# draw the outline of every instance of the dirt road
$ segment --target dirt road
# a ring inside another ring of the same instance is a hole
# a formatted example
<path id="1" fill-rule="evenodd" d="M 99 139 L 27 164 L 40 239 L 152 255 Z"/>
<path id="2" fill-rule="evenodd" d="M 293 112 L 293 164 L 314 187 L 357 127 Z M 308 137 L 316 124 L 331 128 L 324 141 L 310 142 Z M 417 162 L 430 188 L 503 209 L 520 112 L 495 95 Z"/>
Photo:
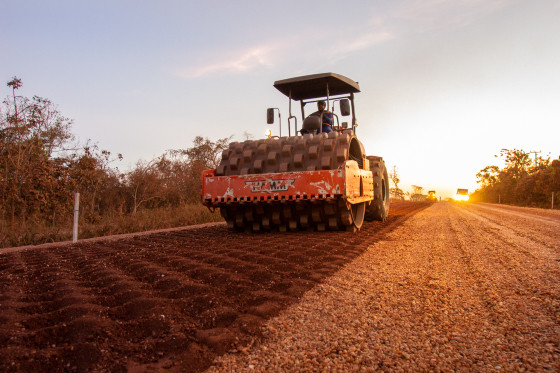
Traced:
<path id="1" fill-rule="evenodd" d="M 154 369 L 169 371 L 263 371 L 278 370 L 343 371 L 376 369 L 485 370 L 560 370 L 560 213 L 490 205 L 472 205 L 400 203 L 392 205 L 388 222 L 367 223 L 358 234 L 347 232 L 268 234 L 241 234 L 228 231 L 223 225 L 60 247 L 0 253 L 0 371 L 72 371 L 76 370 L 143 371 Z"/>
<path id="2" fill-rule="evenodd" d="M 560 371 L 560 212 L 489 205 L 438 203 L 416 215 L 366 250 L 364 254 L 306 294 L 302 300 L 265 325 L 263 342 L 243 354 L 229 354 L 218 359 L 212 371 L 336 371 L 340 372 L 361 371 Z"/>

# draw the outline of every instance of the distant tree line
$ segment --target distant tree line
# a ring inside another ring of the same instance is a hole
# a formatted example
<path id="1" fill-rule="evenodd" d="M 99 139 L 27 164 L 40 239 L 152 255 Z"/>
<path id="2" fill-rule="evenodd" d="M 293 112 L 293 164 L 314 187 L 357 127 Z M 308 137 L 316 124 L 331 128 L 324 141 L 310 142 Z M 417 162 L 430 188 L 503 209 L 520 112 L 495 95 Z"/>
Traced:
<path id="1" fill-rule="evenodd" d="M 480 188 L 471 195 L 471 200 L 496 203 L 498 202 L 523 206 L 546 207 L 550 209 L 552 194 L 554 191 L 555 199 L 554 204 L 555 208 L 560 208 L 560 160 L 556 159 L 551 161 L 549 157 L 545 158 L 540 156 L 531 157 L 531 153 L 516 149 L 501 149 L 499 157 L 504 159 L 505 165 L 502 169 L 494 165 L 486 167 L 476 174 Z"/>
<path id="2" fill-rule="evenodd" d="M 115 156 L 93 144 L 78 145 L 71 132 L 72 121 L 61 114 L 50 100 L 36 96 L 29 98 L 17 96 L 16 92 L 22 85 L 21 80 L 15 77 L 7 85 L 12 88 L 12 95 L 5 98 L 0 108 L 0 233 L 5 233 L 12 227 L 24 227 L 38 224 L 56 226 L 71 219 L 73 206 L 73 192 L 80 192 L 80 219 L 85 222 L 94 223 L 104 216 L 119 216 L 136 213 L 140 210 L 200 203 L 201 195 L 201 173 L 203 169 L 216 167 L 223 149 L 227 147 L 230 137 L 214 141 L 196 136 L 192 148 L 172 150 L 148 162 L 139 161 L 131 171 L 123 172 L 113 165 L 123 157 L 119 154 Z"/>

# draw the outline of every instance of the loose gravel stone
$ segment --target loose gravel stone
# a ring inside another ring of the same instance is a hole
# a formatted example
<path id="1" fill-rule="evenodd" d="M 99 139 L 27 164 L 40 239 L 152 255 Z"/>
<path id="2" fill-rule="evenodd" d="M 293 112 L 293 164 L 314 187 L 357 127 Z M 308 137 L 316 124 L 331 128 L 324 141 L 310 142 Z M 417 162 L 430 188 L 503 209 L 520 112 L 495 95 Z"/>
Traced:
<path id="1" fill-rule="evenodd" d="M 364 253 L 321 284 L 308 291 L 299 303 L 293 305 L 263 325 L 263 339 L 249 348 L 246 354 L 230 353 L 217 358 L 208 372 L 362 372 L 385 371 L 560 371 L 560 213 L 495 205 L 438 203 L 415 215 L 381 241 L 375 242 Z"/>

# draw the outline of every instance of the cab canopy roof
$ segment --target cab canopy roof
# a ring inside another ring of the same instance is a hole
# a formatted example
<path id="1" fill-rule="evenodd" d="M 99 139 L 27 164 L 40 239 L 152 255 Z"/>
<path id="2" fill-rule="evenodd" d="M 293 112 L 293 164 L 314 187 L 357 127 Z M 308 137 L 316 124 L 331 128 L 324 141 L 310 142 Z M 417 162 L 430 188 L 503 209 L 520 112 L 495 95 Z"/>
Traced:
<path id="1" fill-rule="evenodd" d="M 291 91 L 291 99 L 298 100 L 309 99 L 327 96 L 327 85 L 328 87 L 329 95 L 337 95 L 361 92 L 358 83 L 344 76 L 333 73 L 322 73 L 318 74 L 309 75 L 276 81 L 274 85 L 280 92 L 289 97 Z"/>

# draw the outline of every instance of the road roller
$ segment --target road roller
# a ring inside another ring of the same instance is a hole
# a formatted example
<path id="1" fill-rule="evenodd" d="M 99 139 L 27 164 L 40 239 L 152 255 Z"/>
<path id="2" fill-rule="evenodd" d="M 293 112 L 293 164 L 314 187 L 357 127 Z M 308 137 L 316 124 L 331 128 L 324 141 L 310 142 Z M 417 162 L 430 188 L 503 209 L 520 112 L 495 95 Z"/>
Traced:
<path id="1" fill-rule="evenodd" d="M 325 230 L 359 230 L 366 221 L 385 221 L 389 210 L 389 189 L 387 168 L 381 156 L 367 156 L 364 147 L 356 134 L 358 125 L 354 96 L 361 91 L 358 83 L 342 75 L 333 73 L 321 73 L 276 81 L 273 86 L 288 98 L 289 112 L 286 129 L 282 126 L 280 110 L 276 108 L 267 108 L 267 124 L 273 124 L 278 117 L 278 134 L 274 136 L 270 130 L 265 138 L 231 143 L 222 153 L 218 168 L 202 171 L 202 203 L 212 211 L 218 210 L 231 229 L 253 232 L 270 231 Z M 292 105 L 297 106 L 298 101 L 301 112 L 299 117 L 292 112 Z M 327 107 L 320 112 L 314 110 L 322 105 Z"/>

